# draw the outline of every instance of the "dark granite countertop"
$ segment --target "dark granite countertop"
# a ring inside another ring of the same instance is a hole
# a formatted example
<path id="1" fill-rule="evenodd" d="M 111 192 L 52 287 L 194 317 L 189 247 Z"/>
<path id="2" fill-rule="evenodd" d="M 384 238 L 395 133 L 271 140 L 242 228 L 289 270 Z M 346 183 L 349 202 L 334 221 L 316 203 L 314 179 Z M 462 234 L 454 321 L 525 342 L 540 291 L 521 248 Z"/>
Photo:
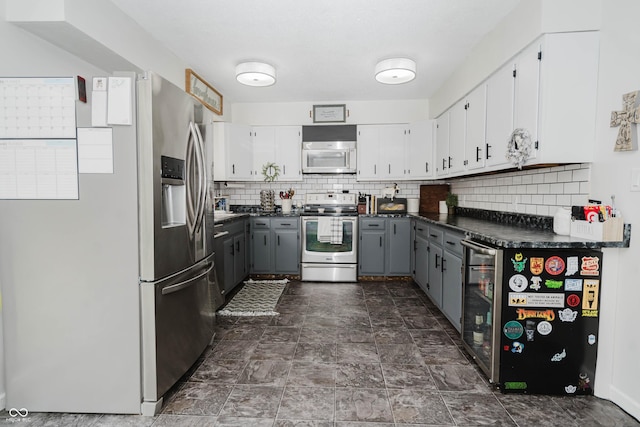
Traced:
<path id="1" fill-rule="evenodd" d="M 630 224 L 625 224 L 623 242 L 610 242 L 596 241 L 556 234 L 549 228 L 546 220 L 541 223 L 531 224 L 531 221 L 536 222 L 537 218 L 516 218 L 513 222 L 501 217 L 505 214 L 499 214 L 500 221 L 496 221 L 486 218 L 481 218 L 459 215 L 433 214 L 411 214 L 410 216 L 459 232 L 464 232 L 467 238 L 483 242 L 501 248 L 581 248 L 588 249 L 611 248 L 620 248 L 629 247 L 631 230 Z"/>
<path id="2" fill-rule="evenodd" d="M 222 224 L 232 222 L 243 218 L 247 218 L 251 215 L 248 213 L 222 213 L 214 212 L 214 224 Z"/>

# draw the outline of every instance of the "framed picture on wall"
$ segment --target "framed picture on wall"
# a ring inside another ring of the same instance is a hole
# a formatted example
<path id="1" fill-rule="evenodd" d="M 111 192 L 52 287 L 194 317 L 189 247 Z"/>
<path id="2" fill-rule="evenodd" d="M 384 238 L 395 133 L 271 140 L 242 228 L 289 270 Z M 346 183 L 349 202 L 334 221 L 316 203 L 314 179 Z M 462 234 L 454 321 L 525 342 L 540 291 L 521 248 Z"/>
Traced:
<path id="1" fill-rule="evenodd" d="M 190 94 L 200 101 L 203 105 L 213 112 L 219 115 L 223 115 L 223 96 L 214 88 L 191 69 L 186 69 L 185 74 L 186 80 L 185 87 L 186 92 Z"/>
<path id="2" fill-rule="evenodd" d="M 313 123 L 321 123 L 346 122 L 346 104 L 341 104 L 339 105 L 313 105 Z"/>

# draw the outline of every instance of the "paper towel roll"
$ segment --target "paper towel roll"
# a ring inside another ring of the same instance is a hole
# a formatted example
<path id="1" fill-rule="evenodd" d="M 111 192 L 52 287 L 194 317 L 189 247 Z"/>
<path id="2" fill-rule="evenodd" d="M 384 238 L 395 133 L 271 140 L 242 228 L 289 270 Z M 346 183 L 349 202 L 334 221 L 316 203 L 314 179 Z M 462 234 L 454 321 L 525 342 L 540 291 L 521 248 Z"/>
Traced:
<path id="1" fill-rule="evenodd" d="M 418 213 L 419 209 L 419 199 L 417 198 L 408 198 L 407 201 L 407 212 L 410 213 Z"/>
<path id="2" fill-rule="evenodd" d="M 446 201 L 439 201 L 439 213 L 442 214 L 447 214 L 448 212 L 448 208 L 446 204 Z"/>

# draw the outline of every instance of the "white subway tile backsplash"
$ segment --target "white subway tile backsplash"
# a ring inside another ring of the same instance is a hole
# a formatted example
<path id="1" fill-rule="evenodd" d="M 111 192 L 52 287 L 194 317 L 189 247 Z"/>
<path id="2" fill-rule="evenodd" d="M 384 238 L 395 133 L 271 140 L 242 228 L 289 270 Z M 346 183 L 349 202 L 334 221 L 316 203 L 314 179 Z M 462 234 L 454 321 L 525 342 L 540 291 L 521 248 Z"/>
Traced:
<path id="1" fill-rule="evenodd" d="M 573 181 L 583 181 L 588 182 L 590 178 L 590 169 L 579 169 L 573 171 Z"/>

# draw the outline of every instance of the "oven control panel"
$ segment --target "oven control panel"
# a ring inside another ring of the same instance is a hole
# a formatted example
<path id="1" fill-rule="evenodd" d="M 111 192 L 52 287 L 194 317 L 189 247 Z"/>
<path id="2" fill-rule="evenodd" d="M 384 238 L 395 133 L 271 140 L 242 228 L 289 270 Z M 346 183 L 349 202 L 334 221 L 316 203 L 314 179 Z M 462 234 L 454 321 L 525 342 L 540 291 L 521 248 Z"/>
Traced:
<path id="1" fill-rule="evenodd" d="M 354 193 L 307 193 L 305 196 L 305 204 L 310 205 L 339 205 L 343 206 L 350 205 L 356 205 L 357 199 L 357 195 Z"/>

